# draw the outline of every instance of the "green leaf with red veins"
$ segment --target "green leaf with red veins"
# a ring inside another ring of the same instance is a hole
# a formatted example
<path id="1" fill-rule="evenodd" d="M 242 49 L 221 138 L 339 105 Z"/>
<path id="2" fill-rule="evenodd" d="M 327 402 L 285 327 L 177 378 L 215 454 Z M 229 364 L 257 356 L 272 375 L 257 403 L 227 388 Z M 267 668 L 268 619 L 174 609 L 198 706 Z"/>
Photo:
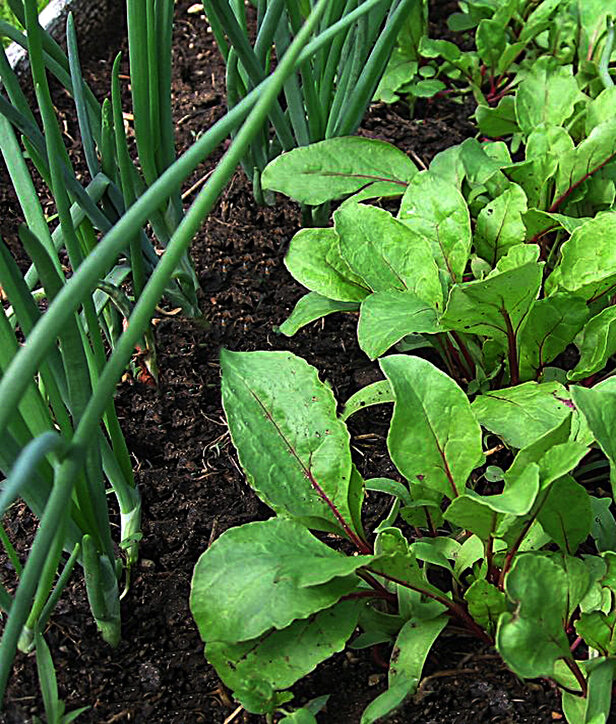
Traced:
<path id="1" fill-rule="evenodd" d="M 513 246 L 523 241 L 527 232 L 521 216 L 527 209 L 527 202 L 526 195 L 520 186 L 512 184 L 507 190 L 487 204 L 480 212 L 477 219 L 474 240 L 475 247 L 478 254 L 493 266 Z"/>
<path id="2" fill-rule="evenodd" d="M 534 63 L 530 71 L 520 84 L 515 97 L 516 114 L 519 126 L 524 133 L 529 134 L 541 125 L 561 126 L 573 113 L 575 103 L 585 98 L 581 92 L 572 71 L 572 66 L 559 66 L 554 58 L 547 56 L 542 56 Z"/>
<path id="3" fill-rule="evenodd" d="M 350 491 L 351 461 L 349 434 L 345 424 L 336 415 L 336 402 L 330 389 L 318 379 L 316 370 L 299 357 L 287 352 L 232 352 L 222 349 L 221 356 L 223 405 L 226 413 L 230 432 L 248 481 L 262 499 L 279 514 L 295 518 L 311 528 L 346 534 L 358 547 L 349 500 Z"/>
<path id="4" fill-rule="evenodd" d="M 420 299 L 436 309 L 443 309 L 443 293 L 438 271 L 429 242 L 411 231 L 388 212 L 377 207 L 349 203 L 338 209 L 334 215 L 335 230 L 340 239 L 340 252 L 343 260 L 368 288 L 375 292 L 384 292 L 395 290 L 412 292 Z"/>
<path id="5" fill-rule="evenodd" d="M 279 191 L 302 203 L 314 206 L 355 193 L 370 185 L 378 185 L 377 196 L 401 195 L 410 181 L 417 172 L 417 168 L 406 154 L 394 146 L 382 141 L 355 136 L 330 139 L 298 148 L 282 154 L 268 164 L 262 175 L 262 187 L 267 190 Z"/>
<path id="6" fill-rule="evenodd" d="M 391 383 L 395 399 L 394 410 L 388 436 L 388 446 L 391 457 L 397 468 L 412 483 L 417 480 L 424 486 L 445 494 L 448 498 L 454 498 L 463 492 L 470 474 L 482 459 L 482 439 L 481 430 L 466 395 L 454 381 L 427 361 L 420 358 L 401 355 L 393 355 L 380 360 L 381 368 Z"/>
<path id="7" fill-rule="evenodd" d="M 519 337 L 520 376 L 522 380 L 529 379 L 536 379 L 546 365 L 557 357 L 573 340 L 588 318 L 589 314 L 587 306 L 583 299 L 567 293 L 557 293 L 551 296 L 535 301 L 521 327 Z"/>
<path id="8" fill-rule="evenodd" d="M 596 126 L 587 137 L 575 148 L 564 155 L 560 159 L 556 176 L 556 186 L 552 203 L 548 211 L 562 210 L 566 203 L 567 199 L 588 180 L 596 174 L 616 157 L 616 120 L 611 119 Z"/>
<path id="9" fill-rule="evenodd" d="M 537 440 L 549 431 L 559 426 L 573 412 L 573 404 L 565 387 L 557 382 L 538 383 L 528 382 L 514 387 L 490 392 L 477 396 L 472 404 L 472 408 L 481 425 L 503 439 L 506 444 L 517 449 L 524 448 Z"/>
<path id="10" fill-rule="evenodd" d="M 430 171 L 424 171 L 417 174 L 411 182 L 402 199 L 398 218 L 417 235 L 429 241 L 438 266 L 451 283 L 460 282 L 470 255 L 472 237 L 469 211 L 465 199 L 456 187 L 440 176 Z"/>
<path id="11" fill-rule="evenodd" d="M 445 329 L 455 330 L 466 333 L 479 334 L 498 341 L 504 349 L 516 350 L 516 340 L 520 327 L 532 304 L 538 296 L 542 278 L 542 268 L 540 264 L 532 262 L 522 266 L 492 275 L 482 280 L 456 285 L 451 291 L 445 312 L 441 319 L 441 326 Z"/>

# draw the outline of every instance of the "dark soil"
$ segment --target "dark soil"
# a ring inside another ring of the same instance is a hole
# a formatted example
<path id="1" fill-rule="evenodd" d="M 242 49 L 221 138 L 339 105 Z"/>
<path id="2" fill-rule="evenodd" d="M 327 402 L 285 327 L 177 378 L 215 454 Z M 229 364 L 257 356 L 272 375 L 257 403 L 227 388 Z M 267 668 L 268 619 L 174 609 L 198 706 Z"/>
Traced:
<path id="1" fill-rule="evenodd" d="M 70 710 L 88 704 L 91 708 L 78 721 L 103 723 L 126 722 L 182 724 L 230 722 L 236 707 L 203 657 L 203 648 L 188 608 L 191 574 L 199 555 L 227 528 L 270 515 L 245 483 L 227 432 L 220 403 L 218 354 L 221 345 L 237 350 L 288 349 L 308 359 L 330 383 L 341 401 L 379 375 L 356 345 L 354 318 L 339 316 L 309 326 L 289 341 L 272 330 L 284 320 L 303 291 L 290 277 L 281 262 L 287 245 L 300 223 L 296 207 L 282 199 L 272 208 L 256 207 L 244 175 L 237 173 L 194 243 L 192 253 L 202 286 L 205 323 L 162 314 L 155 320 L 160 382 L 156 389 L 127 378 L 118 392 L 117 405 L 143 497 L 143 538 L 140 563 L 122 605 L 124 639 L 116 650 L 110 650 L 97 635 L 78 575 L 64 596 L 46 634 L 58 672 L 60 691 Z M 561 718 L 558 696 L 547 682 L 522 683 L 506 670 L 497 655 L 465 637 L 450 635 L 442 638 L 429 657 L 423 681 L 416 697 L 390 720 L 399 723 L 549 722 Z M 182 0 L 176 4 L 174 99 L 180 150 L 224 112 L 224 71 L 202 15 L 186 12 L 193 2 Z M 386 650 L 337 655 L 296 687 L 298 703 L 329 692 L 331 698 L 319 721 L 330 724 L 358 724 L 363 707 L 386 685 Z M 436 152 L 473 134 L 466 107 L 436 100 L 417 110 L 421 117 L 410 121 L 403 106 L 372 108 L 361 133 L 392 141 L 426 165 Z M 382 476 L 393 471 L 385 452 L 387 413 L 358 413 L 352 425 L 356 461 L 365 475 Z M 18 656 L 2 722 L 24 722 L 42 712 L 33 657 Z M 108 26 L 119 30 L 100 54 L 84 54 L 84 74 L 101 98 L 108 94 L 111 61 L 122 43 L 123 17 L 119 14 Z M 0 197 L 7 241 L 14 247 L 19 210 L 5 178 Z M 29 540 L 34 525 L 26 510 L 16 507 L 7 527 L 11 536 Z M 370 504 L 366 525 L 370 530 L 389 505 L 377 496 Z M 71 122 L 75 113 L 65 94 L 58 94 L 57 105 Z M 211 161 L 186 184 L 187 190 L 211 168 Z M 238 711 L 233 721 L 258 721 Z"/>

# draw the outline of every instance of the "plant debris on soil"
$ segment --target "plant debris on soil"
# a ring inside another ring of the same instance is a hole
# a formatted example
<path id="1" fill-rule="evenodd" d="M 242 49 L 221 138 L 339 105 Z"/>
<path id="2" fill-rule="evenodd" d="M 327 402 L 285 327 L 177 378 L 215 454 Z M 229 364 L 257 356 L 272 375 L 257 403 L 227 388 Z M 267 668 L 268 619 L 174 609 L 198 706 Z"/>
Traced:
<path id="1" fill-rule="evenodd" d="M 301 225 L 297 206 L 280 197 L 274 207 L 256 207 L 248 180 L 238 171 L 193 244 L 192 254 L 202 289 L 203 319 L 189 320 L 164 307 L 155 322 L 160 381 L 155 389 L 126 376 L 115 399 L 143 498 L 143 537 L 140 562 L 131 575 L 130 590 L 122 602 L 123 640 L 113 651 L 99 638 L 79 575 L 75 575 L 45 633 L 56 665 L 60 694 L 69 709 L 90 706 L 79 722 L 138 722 L 180 724 L 229 722 L 237 708 L 207 662 L 188 604 L 192 570 L 200 554 L 227 528 L 272 515 L 248 487 L 236 460 L 221 408 L 218 357 L 221 345 L 235 350 L 286 349 L 304 357 L 330 382 L 340 402 L 380 375 L 358 347 L 355 336 L 356 319 L 340 315 L 312 324 L 290 340 L 275 332 L 304 291 L 283 268 L 283 257 L 289 241 Z M 418 694 L 389 720 L 394 723 L 437 724 L 491 722 L 549 722 L 562 719 L 558 695 L 548 681 L 522 683 L 506 669 L 495 652 L 454 631 L 441 638 L 429 656 Z M 178 151 L 184 151 L 199 133 L 225 113 L 224 68 L 202 14 L 189 13 L 190 0 L 176 2 L 173 89 Z M 332 694 L 319 720 L 325 724 L 358 724 L 363 708 L 386 687 L 388 650 L 384 648 L 338 654 L 295 687 L 297 705 L 323 694 Z M 439 151 L 475 133 L 467 118 L 473 107 L 438 99 L 416 108 L 413 121 L 404 105 L 372 107 L 360 132 L 396 144 L 424 165 Z M 351 425 L 356 462 L 365 476 L 395 475 L 385 447 L 389 410 L 356 414 Z M 23 723 L 42 713 L 34 657 L 18 655 L 0 722 Z M 85 77 L 101 100 L 108 94 L 112 60 L 119 49 L 126 51 L 121 7 L 107 25 L 118 35 L 98 41 L 98 51 L 81 46 Z M 25 554 L 36 525 L 25 506 L 15 505 L 6 517 L 8 533 Z M 15 249 L 20 212 L 4 170 L 0 201 L 6 242 Z M 73 106 L 65 92 L 57 92 L 56 105 L 66 120 L 66 142 L 74 155 L 78 149 Z M 369 530 L 390 505 L 387 497 L 373 494 L 365 523 Z M 217 154 L 186 182 L 186 204 L 195 196 L 197 185 L 221 155 Z M 237 711 L 233 722 L 263 721 Z"/>

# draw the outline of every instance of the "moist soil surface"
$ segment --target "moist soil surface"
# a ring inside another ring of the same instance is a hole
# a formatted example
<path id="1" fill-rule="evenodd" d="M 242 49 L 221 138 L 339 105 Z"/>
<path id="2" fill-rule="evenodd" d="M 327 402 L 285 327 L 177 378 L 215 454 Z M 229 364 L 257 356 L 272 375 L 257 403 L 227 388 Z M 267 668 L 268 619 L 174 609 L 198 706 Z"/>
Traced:
<path id="1" fill-rule="evenodd" d="M 80 575 L 75 575 L 49 625 L 47 636 L 56 666 L 60 691 L 70 710 L 83 705 L 91 707 L 78 721 L 103 723 L 124 722 L 183 724 L 264 721 L 239 711 L 203 657 L 203 647 L 188 607 L 191 573 L 200 554 L 227 528 L 272 515 L 246 484 L 225 425 L 220 397 L 218 355 L 222 346 L 235 350 L 289 350 L 306 358 L 332 386 L 341 402 L 361 387 L 379 378 L 378 370 L 357 347 L 354 317 L 337 315 L 313 324 L 289 340 L 275 332 L 304 291 L 284 269 L 283 254 L 301 222 L 296 206 L 281 197 L 273 208 L 256 206 L 247 180 L 239 170 L 193 243 L 192 255 L 201 284 L 203 320 L 186 319 L 165 305 L 155 321 L 160 380 L 155 388 L 126 375 L 115 399 L 143 498 L 143 537 L 140 563 L 132 575 L 130 590 L 122 602 L 123 640 L 115 651 L 101 641 L 90 615 Z M 548 681 L 522 682 L 508 672 L 494 651 L 456 632 L 443 635 L 429 656 L 418 694 L 389 720 L 395 723 L 435 724 L 491 722 L 549 722 L 562 719 L 558 694 Z M 189 12 L 192 1 L 176 2 L 173 89 L 179 151 L 184 150 L 196 136 L 225 112 L 224 69 L 202 14 Z M 439 151 L 472 135 L 471 106 L 440 99 L 418 105 L 412 121 L 405 105 L 372 107 L 360 132 L 396 144 L 424 165 Z M 332 695 L 319 721 L 325 724 L 358 724 L 364 706 L 386 687 L 388 650 L 383 648 L 336 655 L 295 687 L 297 705 L 324 694 Z M 354 415 L 351 426 L 355 460 L 363 474 L 371 477 L 395 474 L 384 447 L 389 410 Z M 34 714 L 43 715 L 33 656 L 18 655 L 1 722 L 27 723 Z M 125 49 L 125 23 L 120 7 L 107 27 L 114 31 L 82 52 L 84 75 L 101 100 L 108 94 L 111 64 L 118 49 Z M 0 192 L 4 237 L 19 258 L 15 231 L 21 217 L 5 171 Z M 25 507 L 14 506 L 5 523 L 12 540 L 31 541 L 35 524 Z M 78 165 L 74 107 L 65 93 L 58 91 L 54 100 L 66 120 L 66 141 Z M 365 526 L 370 531 L 390 506 L 385 496 L 373 495 L 368 504 Z M 190 190 L 213 166 L 214 156 L 186 184 L 187 204 L 196 193 Z M 445 17 L 457 3 L 434 3 L 433 15 Z M 8 563 L 2 575 L 11 578 Z"/>

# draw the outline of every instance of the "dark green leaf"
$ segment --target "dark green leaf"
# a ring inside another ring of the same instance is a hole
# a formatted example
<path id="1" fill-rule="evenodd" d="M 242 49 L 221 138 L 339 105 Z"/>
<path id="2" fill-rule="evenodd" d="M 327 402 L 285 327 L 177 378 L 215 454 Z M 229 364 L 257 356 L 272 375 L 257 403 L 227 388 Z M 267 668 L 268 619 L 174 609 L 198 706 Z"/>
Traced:
<path id="1" fill-rule="evenodd" d="M 569 476 L 564 476 L 552 484 L 547 500 L 541 508 L 538 515 L 538 519 L 543 528 L 559 546 L 562 550 L 571 555 L 575 553 L 578 547 L 590 534 L 592 523 L 592 515 L 590 498 L 585 489 Z"/>
<path id="2" fill-rule="evenodd" d="M 600 611 L 594 611 L 587 613 L 582 613 L 578 621 L 575 622 L 575 628 L 578 635 L 582 637 L 587 645 L 599 651 L 602 655 L 609 656 L 616 654 L 616 609 L 606 614 Z"/>
<path id="3" fill-rule="evenodd" d="M 484 579 L 474 581 L 463 596 L 467 603 L 469 612 L 476 622 L 491 635 L 495 634 L 496 627 L 500 614 L 507 610 L 507 604 L 505 594 L 495 586 Z"/>
<path id="4" fill-rule="evenodd" d="M 212 642 L 207 644 L 205 654 L 226 686 L 233 690 L 236 698 L 252 713 L 269 713 L 280 703 L 275 691 L 286 689 L 311 671 L 320 663 L 342 649 L 356 628 L 360 603 L 355 600 L 345 601 L 303 620 L 298 620 L 281 630 L 268 632 L 260 638 L 240 643 Z"/>
<path id="5" fill-rule="evenodd" d="M 536 379 L 546 365 L 557 357 L 573 340 L 588 318 L 589 314 L 586 304 L 582 298 L 566 293 L 557 293 L 551 296 L 534 301 L 525 320 L 522 324 L 519 335 L 519 355 L 521 379 Z"/>
<path id="6" fill-rule="evenodd" d="M 517 556 L 504 582 L 508 597 L 516 607 L 516 614 L 503 613 L 499 621 L 496 641 L 497 649 L 509 667 L 523 678 L 534 678 L 540 676 L 550 676 L 558 659 L 570 656 L 569 645 L 563 626 L 567 611 L 567 599 L 568 591 L 567 576 L 564 569 L 544 555 L 534 553 Z"/>

